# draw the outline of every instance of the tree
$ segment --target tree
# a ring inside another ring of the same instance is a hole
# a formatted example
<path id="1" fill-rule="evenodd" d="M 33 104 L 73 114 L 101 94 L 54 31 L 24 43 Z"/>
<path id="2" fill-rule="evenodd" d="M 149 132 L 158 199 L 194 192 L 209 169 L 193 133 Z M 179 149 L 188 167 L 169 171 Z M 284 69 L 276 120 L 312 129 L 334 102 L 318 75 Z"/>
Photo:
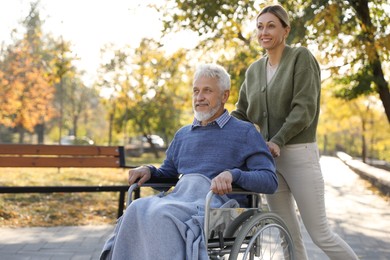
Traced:
<path id="1" fill-rule="evenodd" d="M 128 78 L 129 60 L 130 53 L 126 53 L 132 48 L 128 47 L 115 49 L 115 46 L 108 44 L 101 51 L 101 56 L 105 57 L 98 71 L 98 79 L 96 83 L 97 88 L 99 89 L 103 96 L 101 101 L 106 108 L 108 115 L 108 122 L 109 126 L 108 137 L 108 143 L 110 146 L 113 142 L 113 133 L 115 126 L 115 118 L 118 117 L 117 109 L 118 97 L 122 91 L 122 87 L 123 81 L 127 81 Z M 127 125 L 127 120 L 124 120 L 123 125 L 119 123 L 120 126 L 118 132 Z"/>
<path id="2" fill-rule="evenodd" d="M 292 23 L 292 30 L 288 39 L 288 43 L 318 46 L 322 64 L 328 68 L 331 75 L 338 83 L 342 83 L 342 88 L 334 90 L 338 96 L 347 100 L 351 100 L 360 96 L 377 93 L 382 102 L 388 120 L 390 123 L 390 100 L 389 87 L 384 75 L 383 62 L 389 59 L 390 41 L 390 26 L 388 12 L 389 4 L 379 0 L 370 1 L 366 0 L 348 0 L 341 1 L 319 0 L 305 1 L 281 0 L 280 3 L 288 10 Z M 198 32 L 202 40 L 202 45 L 211 45 L 219 39 L 224 39 L 226 50 L 233 42 L 240 42 L 241 46 L 249 46 L 252 30 L 248 29 L 248 21 L 252 22 L 250 27 L 254 28 L 254 19 L 259 9 L 253 6 L 253 1 L 244 0 L 240 1 L 224 0 L 211 1 L 205 0 L 184 1 L 172 0 L 167 4 L 166 8 L 156 7 L 163 11 L 164 32 L 167 33 L 183 29 L 188 29 Z M 239 59 L 235 59 L 236 63 L 240 63 Z M 261 7 L 266 4 L 262 2 Z"/>
<path id="3" fill-rule="evenodd" d="M 14 39 L 14 43 L 9 46 L 2 53 L 2 60 L 0 60 L 0 108 L 0 124 L 13 128 L 19 132 L 19 142 L 23 142 L 25 130 L 31 133 L 37 132 L 38 142 L 43 144 L 46 126 L 53 128 L 53 124 L 59 123 L 59 133 L 56 137 L 60 141 L 63 124 L 67 124 L 68 128 L 76 135 L 78 134 L 78 123 L 81 117 L 87 118 L 88 109 L 96 102 L 97 95 L 80 82 L 81 73 L 71 64 L 75 59 L 72 55 L 70 43 L 62 39 L 55 39 L 41 30 L 43 22 L 38 11 L 38 2 L 31 4 L 31 10 L 22 23 L 27 30 L 22 39 Z"/>
<path id="4" fill-rule="evenodd" d="M 188 73 L 187 54 L 184 50 L 179 50 L 171 55 L 169 55 L 161 49 L 161 46 L 156 41 L 148 39 L 143 39 L 138 47 L 135 51 L 133 60 L 134 68 L 131 79 L 121 98 L 128 100 L 127 107 L 126 116 L 135 123 L 136 129 L 146 137 L 156 133 L 160 134 L 166 138 L 172 138 L 174 133 L 181 124 L 179 119 L 184 107 L 191 108 L 187 105 L 189 100 L 190 86 Z"/>
<path id="5" fill-rule="evenodd" d="M 15 40 L 14 45 L 10 45 L 4 54 L 0 67 L 1 72 L 0 99 L 0 123 L 6 126 L 15 128 L 19 134 L 19 143 L 23 143 L 25 131 L 34 132 L 35 127 L 42 125 L 54 116 L 54 110 L 51 103 L 54 97 L 54 87 L 50 84 L 51 80 L 49 76 L 47 66 L 41 28 L 42 21 L 36 8 L 36 4 L 32 4 L 31 9 L 29 14 L 23 23 L 26 27 L 27 31 L 22 40 Z M 43 132 L 38 140 L 43 143 Z"/>
<path id="6" fill-rule="evenodd" d="M 169 143 L 167 139 L 172 138 L 174 133 L 180 125 L 180 116 L 182 112 L 184 104 L 188 102 L 187 98 L 190 90 L 189 86 L 183 85 L 188 83 L 185 76 L 187 71 L 186 65 L 183 65 L 186 58 L 186 52 L 180 50 L 170 56 L 164 52 L 156 41 L 149 39 L 143 39 L 138 47 L 134 49 L 129 47 L 118 50 L 106 49 L 106 52 L 111 52 L 111 57 L 106 63 L 102 65 L 100 80 L 97 85 L 110 89 L 111 96 L 105 101 L 111 106 L 110 117 L 113 123 L 113 128 L 118 132 L 123 131 L 127 134 L 140 134 L 148 138 L 153 134 L 159 134 L 164 137 L 166 142 Z M 154 144 L 149 140 L 153 148 Z"/>
<path id="7" fill-rule="evenodd" d="M 346 102 L 336 97 L 332 94 L 332 90 L 335 86 L 333 81 L 329 80 L 323 83 L 321 102 L 321 114 L 317 133 L 320 145 L 322 145 L 322 153 L 327 154 L 340 150 L 348 153 L 354 156 L 360 156 L 365 163 L 370 158 L 386 160 L 390 159 L 388 148 L 390 144 L 390 125 L 388 124 L 379 98 L 373 95 L 368 97 L 360 97 L 351 101 Z"/>
<path id="8" fill-rule="evenodd" d="M 250 63 L 257 59 L 260 50 L 258 44 L 253 40 L 254 26 L 253 19 L 257 11 L 253 5 L 253 1 L 247 0 L 238 1 L 230 0 L 221 0 L 213 1 L 201 0 L 187 1 L 173 0 L 166 3 L 165 8 L 161 6 L 153 6 L 162 13 L 163 29 L 164 35 L 182 30 L 191 30 L 198 33 L 200 42 L 195 51 L 200 53 L 198 60 L 205 62 L 217 62 L 224 66 L 231 75 L 232 84 L 231 95 L 228 103 L 234 104 L 238 98 L 238 90 L 244 79 L 245 71 Z"/>
<path id="9" fill-rule="evenodd" d="M 371 95 L 377 93 L 383 105 L 389 123 L 390 121 L 390 99 L 389 86 L 384 74 L 383 62 L 389 59 L 390 49 L 390 20 L 386 12 L 390 7 L 389 3 L 383 3 L 383 1 L 353 0 L 335 2 L 322 0 L 324 1 L 313 1 L 304 7 L 304 14 L 302 17 L 305 23 L 303 28 L 307 28 L 306 37 L 308 40 L 318 44 L 323 57 L 323 61 L 328 61 L 328 67 L 333 79 L 338 82 L 342 83 L 343 87 L 335 90 L 336 95 L 346 100 L 351 100 L 363 96 Z M 299 18 L 296 14 L 294 17 Z"/>
<path id="10" fill-rule="evenodd" d="M 322 149 L 319 147 L 323 154 L 329 154 L 336 151 L 350 152 L 349 148 L 345 141 L 345 136 L 350 136 L 349 129 L 353 127 L 353 125 L 349 118 L 354 117 L 353 112 L 347 102 L 335 97 L 331 91 L 334 86 L 329 79 L 322 84 L 321 99 L 321 109 L 317 133 L 319 145 L 320 147 L 322 144 Z"/>
<path id="11" fill-rule="evenodd" d="M 62 83 L 62 87 L 63 89 L 61 97 L 63 105 L 63 117 L 64 127 L 68 132 L 69 135 L 80 136 L 79 126 L 81 119 L 85 118 L 84 119 L 83 125 L 87 125 L 89 120 L 93 114 L 90 112 L 93 106 L 93 104 L 98 102 L 98 95 L 95 90 L 86 86 L 82 82 L 80 78 L 76 75 L 72 76 L 69 74 L 63 78 Z"/>
<path id="12" fill-rule="evenodd" d="M 58 136 L 57 134 L 58 143 L 60 143 L 60 140 L 63 135 L 64 125 L 68 118 L 65 110 L 67 106 L 72 103 L 73 99 L 72 88 L 72 84 L 73 78 L 77 77 L 79 74 L 76 68 L 72 65 L 72 61 L 76 59 L 72 56 L 71 43 L 66 41 L 61 37 L 60 39 L 51 39 L 48 43 L 49 56 L 50 64 L 50 73 L 53 79 L 53 84 L 55 87 L 56 91 L 54 103 L 57 112 L 57 116 L 54 121 L 58 124 Z M 68 131 L 71 126 L 68 125 Z M 77 135 L 77 131 L 75 134 Z"/>

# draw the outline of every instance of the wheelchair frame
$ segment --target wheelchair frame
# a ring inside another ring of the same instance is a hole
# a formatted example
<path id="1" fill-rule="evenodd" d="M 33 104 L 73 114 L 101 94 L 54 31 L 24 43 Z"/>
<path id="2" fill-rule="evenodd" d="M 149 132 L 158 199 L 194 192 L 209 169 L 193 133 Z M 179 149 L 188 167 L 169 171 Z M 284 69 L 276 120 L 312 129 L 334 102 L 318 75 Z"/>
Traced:
<path id="1" fill-rule="evenodd" d="M 239 211 L 238 216 L 222 231 L 217 231 L 217 238 L 215 238 L 215 231 L 210 223 L 213 222 L 212 215 L 219 214 L 213 211 L 222 210 L 219 208 L 212 208 L 211 203 L 212 199 L 215 194 L 211 191 L 207 194 L 205 201 L 204 235 L 205 241 L 205 246 L 208 251 L 209 259 L 213 260 L 222 259 L 226 259 L 225 256 L 229 256 L 229 260 L 243 259 L 260 260 L 274 260 L 278 259 L 295 260 L 293 243 L 292 238 L 283 220 L 277 214 L 264 210 L 260 194 L 244 190 L 240 188 L 234 188 L 230 194 L 244 194 L 252 196 L 251 208 L 229 208 L 223 210 Z M 146 182 L 142 187 L 163 188 L 172 188 L 176 183 L 160 182 Z M 129 187 L 127 205 L 132 202 L 133 193 L 139 186 L 135 183 Z"/>

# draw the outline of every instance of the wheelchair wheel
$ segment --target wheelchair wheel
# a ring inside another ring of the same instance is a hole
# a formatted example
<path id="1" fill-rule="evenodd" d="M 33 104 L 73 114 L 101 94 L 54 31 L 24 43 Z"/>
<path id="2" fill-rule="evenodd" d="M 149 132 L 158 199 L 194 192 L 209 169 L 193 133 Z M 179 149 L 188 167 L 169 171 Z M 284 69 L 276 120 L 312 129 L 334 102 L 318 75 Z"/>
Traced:
<path id="1" fill-rule="evenodd" d="M 259 213 L 258 209 L 251 209 L 247 211 L 246 211 L 241 214 L 236 218 L 234 220 L 232 223 L 230 223 L 226 229 L 224 236 L 225 237 L 231 238 L 232 237 L 236 237 L 239 230 L 243 225 L 243 223 L 249 219 L 254 215 Z"/>
<path id="2" fill-rule="evenodd" d="M 282 219 L 274 213 L 269 212 L 267 213 L 260 213 L 255 215 L 245 222 L 236 237 L 229 256 L 229 260 L 245 259 L 272 260 L 281 259 L 290 260 L 294 260 L 294 249 L 291 236 Z"/>

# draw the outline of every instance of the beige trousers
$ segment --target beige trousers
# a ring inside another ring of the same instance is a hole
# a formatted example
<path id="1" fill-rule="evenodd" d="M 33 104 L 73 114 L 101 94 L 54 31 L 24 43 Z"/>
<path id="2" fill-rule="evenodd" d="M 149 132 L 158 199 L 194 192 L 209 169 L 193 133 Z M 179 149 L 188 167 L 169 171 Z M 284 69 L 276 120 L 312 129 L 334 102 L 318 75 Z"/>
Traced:
<path id="1" fill-rule="evenodd" d="M 324 182 L 320 166 L 318 148 L 316 143 L 305 143 L 307 144 L 288 145 L 281 149 L 281 155 L 275 159 L 279 184 L 277 192 L 272 195 L 267 195 L 267 201 L 271 210 L 283 218 L 293 238 L 294 246 L 296 250 L 296 255 L 295 259 L 300 260 L 308 259 L 301 232 L 295 206 L 295 202 L 300 213 L 303 223 L 314 243 L 325 252 L 328 257 L 333 260 L 340 260 L 359 259 L 349 245 L 330 229 L 326 214 L 324 196 Z"/>

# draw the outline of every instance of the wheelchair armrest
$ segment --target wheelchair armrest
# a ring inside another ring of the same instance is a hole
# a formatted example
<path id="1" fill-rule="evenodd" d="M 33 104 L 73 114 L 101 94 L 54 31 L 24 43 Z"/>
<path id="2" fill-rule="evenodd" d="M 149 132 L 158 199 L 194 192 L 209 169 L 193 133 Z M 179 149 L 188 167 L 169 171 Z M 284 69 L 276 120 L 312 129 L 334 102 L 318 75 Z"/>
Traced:
<path id="1" fill-rule="evenodd" d="M 175 186 L 179 179 L 178 178 L 166 177 L 151 177 L 148 181 L 144 183 L 141 187 L 150 187 L 160 191 L 166 191 L 170 189 L 171 187 Z M 128 194 L 127 205 L 129 205 L 132 201 L 132 194 L 136 188 L 139 188 L 138 184 L 136 183 L 135 183 L 130 186 L 128 190 Z"/>
<path id="2" fill-rule="evenodd" d="M 178 182 L 179 178 L 171 177 L 151 177 L 148 181 L 144 183 L 144 186 L 152 187 L 156 187 L 161 184 L 163 184 L 165 187 L 167 184 L 173 186 Z"/>

